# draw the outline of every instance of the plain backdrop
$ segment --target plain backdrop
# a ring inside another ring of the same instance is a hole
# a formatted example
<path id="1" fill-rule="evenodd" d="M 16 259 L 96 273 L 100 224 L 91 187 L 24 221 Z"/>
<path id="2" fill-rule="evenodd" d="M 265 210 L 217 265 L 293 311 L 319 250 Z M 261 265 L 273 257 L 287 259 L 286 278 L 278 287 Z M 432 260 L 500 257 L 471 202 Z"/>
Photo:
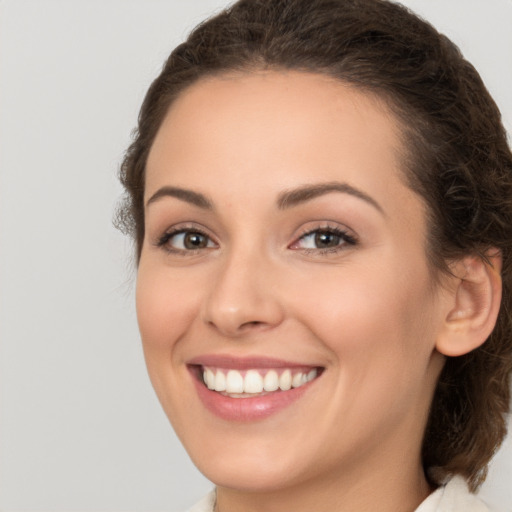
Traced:
<path id="1" fill-rule="evenodd" d="M 132 245 L 111 226 L 112 215 L 121 191 L 115 176 L 123 153 L 128 143 L 145 90 L 172 48 L 203 18 L 227 3 L 221 0 L 0 0 L 0 424 L 0 509 L 4 512 L 90 512 L 175 511 L 185 509 L 212 487 L 188 460 L 159 406 L 146 376 L 135 318 L 133 294 L 135 275 L 131 261 Z M 512 129 L 512 0 L 406 0 L 410 6 L 455 40 L 479 70 L 502 110 L 508 130 Z M 481 495 L 500 510 L 512 511 L 512 444 L 510 436 L 496 457 Z"/>

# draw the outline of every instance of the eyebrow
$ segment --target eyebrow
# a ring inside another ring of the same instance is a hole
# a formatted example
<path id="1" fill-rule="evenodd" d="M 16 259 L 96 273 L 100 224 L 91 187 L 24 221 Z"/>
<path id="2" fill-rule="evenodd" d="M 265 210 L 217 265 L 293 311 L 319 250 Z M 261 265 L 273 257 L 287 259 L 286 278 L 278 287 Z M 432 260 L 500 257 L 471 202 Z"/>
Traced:
<path id="1" fill-rule="evenodd" d="M 353 196 L 366 202 L 383 214 L 385 213 L 379 203 L 370 196 L 362 191 L 346 183 L 338 182 L 330 182 L 316 184 L 306 185 L 293 189 L 282 192 L 279 196 L 277 201 L 277 205 L 279 209 L 283 210 L 297 206 L 300 204 L 333 192 L 345 193 Z M 205 195 L 191 190 L 178 187 L 164 186 L 158 190 L 150 197 L 146 203 L 146 207 L 164 197 L 173 197 L 191 204 L 205 210 L 213 210 L 213 204 Z"/>
<path id="2" fill-rule="evenodd" d="M 164 197 L 173 197 L 198 207 L 205 210 L 213 210 L 213 204 L 205 195 L 188 189 L 184 189 L 179 187 L 166 186 L 159 189 L 150 197 L 146 203 L 146 207 Z"/>
<path id="3" fill-rule="evenodd" d="M 338 192 L 351 195 L 366 202 L 378 210 L 380 213 L 385 214 L 384 210 L 376 200 L 364 192 L 346 183 L 340 182 L 329 182 L 302 186 L 291 190 L 286 191 L 280 194 L 277 202 L 278 208 L 282 210 L 294 207 L 300 204 L 321 196 L 334 192 Z"/>

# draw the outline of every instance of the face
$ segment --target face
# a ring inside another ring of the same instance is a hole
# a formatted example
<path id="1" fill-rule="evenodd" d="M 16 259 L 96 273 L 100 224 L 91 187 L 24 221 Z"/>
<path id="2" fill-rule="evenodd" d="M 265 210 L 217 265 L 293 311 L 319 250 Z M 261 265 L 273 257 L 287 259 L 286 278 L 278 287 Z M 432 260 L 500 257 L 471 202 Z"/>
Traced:
<path id="1" fill-rule="evenodd" d="M 326 77 L 296 72 L 263 72 L 206 79 L 187 89 L 172 106 L 154 142 L 148 159 L 145 197 L 146 231 L 138 273 L 137 312 L 148 370 L 159 400 L 191 457 L 205 475 L 219 485 L 248 490 L 274 490 L 314 481 L 329 475 L 351 475 L 395 466 L 419 468 L 421 439 L 440 363 L 434 349 L 443 314 L 425 255 L 426 226 L 423 202 L 405 185 L 400 169 L 400 132 L 396 121 L 380 100 Z"/>

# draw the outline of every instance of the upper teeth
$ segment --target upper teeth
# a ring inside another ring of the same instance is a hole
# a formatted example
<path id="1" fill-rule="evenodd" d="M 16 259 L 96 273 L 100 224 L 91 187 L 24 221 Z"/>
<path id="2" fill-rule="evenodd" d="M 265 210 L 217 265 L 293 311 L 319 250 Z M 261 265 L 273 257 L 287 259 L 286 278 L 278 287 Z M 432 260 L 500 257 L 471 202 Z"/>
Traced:
<path id="1" fill-rule="evenodd" d="M 253 394 L 265 391 L 269 392 L 279 390 L 286 391 L 300 386 L 314 379 L 317 375 L 317 369 L 312 369 L 309 371 L 297 371 L 293 373 L 291 369 L 286 369 L 279 374 L 278 370 L 269 370 L 262 374 L 260 370 L 253 369 L 242 372 L 233 369 L 229 370 L 205 368 L 203 374 L 204 381 L 209 389 L 221 392 L 236 394 L 246 393 Z"/>

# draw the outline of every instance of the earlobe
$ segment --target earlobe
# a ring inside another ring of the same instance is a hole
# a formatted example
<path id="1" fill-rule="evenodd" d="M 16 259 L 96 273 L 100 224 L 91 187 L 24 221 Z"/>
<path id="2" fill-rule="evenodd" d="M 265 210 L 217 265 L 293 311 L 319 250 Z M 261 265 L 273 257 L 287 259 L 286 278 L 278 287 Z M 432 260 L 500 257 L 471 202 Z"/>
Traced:
<path id="1" fill-rule="evenodd" d="M 484 343 L 493 330 L 496 323 L 501 301 L 502 284 L 500 272 L 501 268 L 501 253 L 497 250 L 490 250 L 486 255 L 487 261 L 477 256 L 467 256 L 456 262 L 453 266 L 453 271 L 455 282 L 451 290 L 453 299 L 445 318 L 443 327 L 437 339 L 436 347 L 439 352 L 447 356 L 459 356 L 470 352 Z"/>

